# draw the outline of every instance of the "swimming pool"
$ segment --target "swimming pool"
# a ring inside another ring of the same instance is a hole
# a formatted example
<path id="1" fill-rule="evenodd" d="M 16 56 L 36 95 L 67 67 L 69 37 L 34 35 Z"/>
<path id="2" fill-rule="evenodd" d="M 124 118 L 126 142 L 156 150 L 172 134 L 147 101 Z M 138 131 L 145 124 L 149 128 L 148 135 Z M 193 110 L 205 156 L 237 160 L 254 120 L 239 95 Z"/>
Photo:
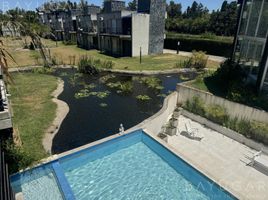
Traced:
<path id="1" fill-rule="evenodd" d="M 52 176 L 56 177 L 57 182 L 51 181 L 58 186 L 58 194 L 62 194 L 64 199 L 77 199 L 81 200 L 92 199 L 179 199 L 236 199 L 212 181 L 196 170 L 145 133 L 140 130 L 129 134 L 121 136 L 103 143 L 61 158 L 48 164 L 49 171 L 46 169 L 47 173 L 42 173 L 45 177 L 52 172 Z M 23 189 L 28 183 L 18 178 L 11 186 L 18 187 L 15 183 L 19 180 Z M 13 180 L 19 175 L 14 175 Z M 33 170 L 42 170 L 38 168 Z M 28 171 L 27 176 L 30 176 Z"/>

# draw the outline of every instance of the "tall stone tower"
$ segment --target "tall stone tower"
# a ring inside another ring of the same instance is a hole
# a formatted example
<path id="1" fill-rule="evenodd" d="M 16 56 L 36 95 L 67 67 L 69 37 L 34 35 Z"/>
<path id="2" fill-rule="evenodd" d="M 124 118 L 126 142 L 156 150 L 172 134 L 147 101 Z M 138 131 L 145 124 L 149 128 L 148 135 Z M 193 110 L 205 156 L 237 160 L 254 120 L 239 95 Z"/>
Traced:
<path id="1" fill-rule="evenodd" d="M 138 0 L 138 13 L 145 13 L 150 14 L 149 36 L 149 54 L 161 54 L 163 53 L 164 41 L 165 25 L 166 5 L 166 0 Z"/>

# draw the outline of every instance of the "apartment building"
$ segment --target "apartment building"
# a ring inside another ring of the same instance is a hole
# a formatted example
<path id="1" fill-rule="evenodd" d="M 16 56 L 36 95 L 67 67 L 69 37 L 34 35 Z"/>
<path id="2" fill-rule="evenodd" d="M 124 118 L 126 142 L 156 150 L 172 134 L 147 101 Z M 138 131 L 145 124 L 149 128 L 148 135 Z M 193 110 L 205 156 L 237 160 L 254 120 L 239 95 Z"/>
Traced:
<path id="1" fill-rule="evenodd" d="M 88 49 L 97 49 L 98 47 L 97 25 L 97 14 L 101 11 L 100 7 L 92 5 L 90 6 L 88 6 L 86 12 L 83 13 L 83 14 L 76 16 L 77 30 L 77 45 L 81 48 Z"/>
<path id="2" fill-rule="evenodd" d="M 166 6 L 165 0 L 138 0 L 138 7 L 137 11 L 130 11 L 126 9 L 124 1 L 114 0 L 106 0 L 104 3 L 103 13 L 98 14 L 98 44 L 99 48 L 102 52 L 116 56 L 134 56 L 155 54 L 159 54 L 163 53 L 165 20 Z"/>

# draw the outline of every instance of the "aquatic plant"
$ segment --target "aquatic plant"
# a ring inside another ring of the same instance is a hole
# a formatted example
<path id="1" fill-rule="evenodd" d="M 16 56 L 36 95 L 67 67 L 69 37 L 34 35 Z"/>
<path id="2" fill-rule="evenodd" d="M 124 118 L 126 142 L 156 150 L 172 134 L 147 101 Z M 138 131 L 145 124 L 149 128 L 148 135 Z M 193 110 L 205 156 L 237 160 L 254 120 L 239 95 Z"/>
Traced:
<path id="1" fill-rule="evenodd" d="M 139 95 L 135 97 L 137 98 L 136 99 L 143 101 L 147 101 L 151 99 L 148 95 Z"/>
<path id="2" fill-rule="evenodd" d="M 80 57 L 78 64 L 78 71 L 82 73 L 94 75 L 98 74 L 99 70 L 98 69 L 100 66 L 100 60 L 95 60 L 91 57 L 87 56 L 84 56 Z"/>
<path id="3" fill-rule="evenodd" d="M 130 81 L 122 82 L 118 81 L 114 83 L 112 82 L 105 84 L 110 88 L 117 89 L 117 93 L 128 93 L 132 92 L 133 88 L 133 83 Z M 122 92 L 119 92 L 120 91 Z"/>
<path id="4" fill-rule="evenodd" d="M 179 77 L 179 79 L 183 81 L 187 81 L 191 79 L 190 78 L 189 75 L 184 74 L 180 74 Z"/>
<path id="5" fill-rule="evenodd" d="M 162 82 L 159 78 L 153 77 L 139 77 L 141 78 L 137 78 L 133 79 L 136 80 L 143 84 L 145 84 L 150 88 L 158 90 L 162 90 L 164 87 L 162 86 Z"/>
<path id="6" fill-rule="evenodd" d="M 108 97 L 110 93 L 109 91 L 105 91 L 103 92 L 91 92 L 90 91 L 89 96 L 95 96 L 101 99 Z"/>
<path id="7" fill-rule="evenodd" d="M 59 76 L 64 77 L 68 76 L 68 73 L 66 72 L 61 72 L 59 75 Z"/>
<path id="8" fill-rule="evenodd" d="M 116 76 L 112 74 L 108 74 L 108 75 L 103 76 L 99 79 L 101 83 L 105 83 L 112 79 L 116 78 Z"/>
<path id="9" fill-rule="evenodd" d="M 77 92 L 79 93 L 75 93 L 75 98 L 77 99 L 84 98 L 89 96 L 89 93 L 85 93 Z"/>
<path id="10" fill-rule="evenodd" d="M 107 107 L 109 105 L 105 103 L 100 103 L 99 106 L 102 107 Z"/>
<path id="11" fill-rule="evenodd" d="M 86 83 L 84 86 L 85 89 L 94 89 L 96 86 L 96 84 L 92 83 L 87 85 Z"/>

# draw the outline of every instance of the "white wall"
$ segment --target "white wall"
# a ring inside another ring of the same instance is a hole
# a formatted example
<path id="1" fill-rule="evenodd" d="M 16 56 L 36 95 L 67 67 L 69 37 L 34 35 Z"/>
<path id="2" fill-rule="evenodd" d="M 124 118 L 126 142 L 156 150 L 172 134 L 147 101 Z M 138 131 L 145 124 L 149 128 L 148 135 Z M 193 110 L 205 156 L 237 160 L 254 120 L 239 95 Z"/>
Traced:
<path id="1" fill-rule="evenodd" d="M 140 54 L 140 46 L 142 49 L 142 55 L 148 55 L 149 43 L 149 23 L 150 15 L 146 14 L 136 13 L 134 14 L 132 14 L 132 56 L 139 56 Z"/>
<path id="2" fill-rule="evenodd" d="M 257 109 L 241 104 L 233 102 L 217 96 L 211 94 L 182 84 L 178 84 L 177 86 L 178 96 L 178 103 L 183 103 L 187 101 L 188 99 L 192 99 L 194 96 L 198 96 L 204 101 L 206 105 L 216 104 L 225 107 L 228 113 L 231 117 L 237 117 L 241 119 L 255 120 L 258 121 L 268 123 L 268 113 L 264 111 Z"/>

